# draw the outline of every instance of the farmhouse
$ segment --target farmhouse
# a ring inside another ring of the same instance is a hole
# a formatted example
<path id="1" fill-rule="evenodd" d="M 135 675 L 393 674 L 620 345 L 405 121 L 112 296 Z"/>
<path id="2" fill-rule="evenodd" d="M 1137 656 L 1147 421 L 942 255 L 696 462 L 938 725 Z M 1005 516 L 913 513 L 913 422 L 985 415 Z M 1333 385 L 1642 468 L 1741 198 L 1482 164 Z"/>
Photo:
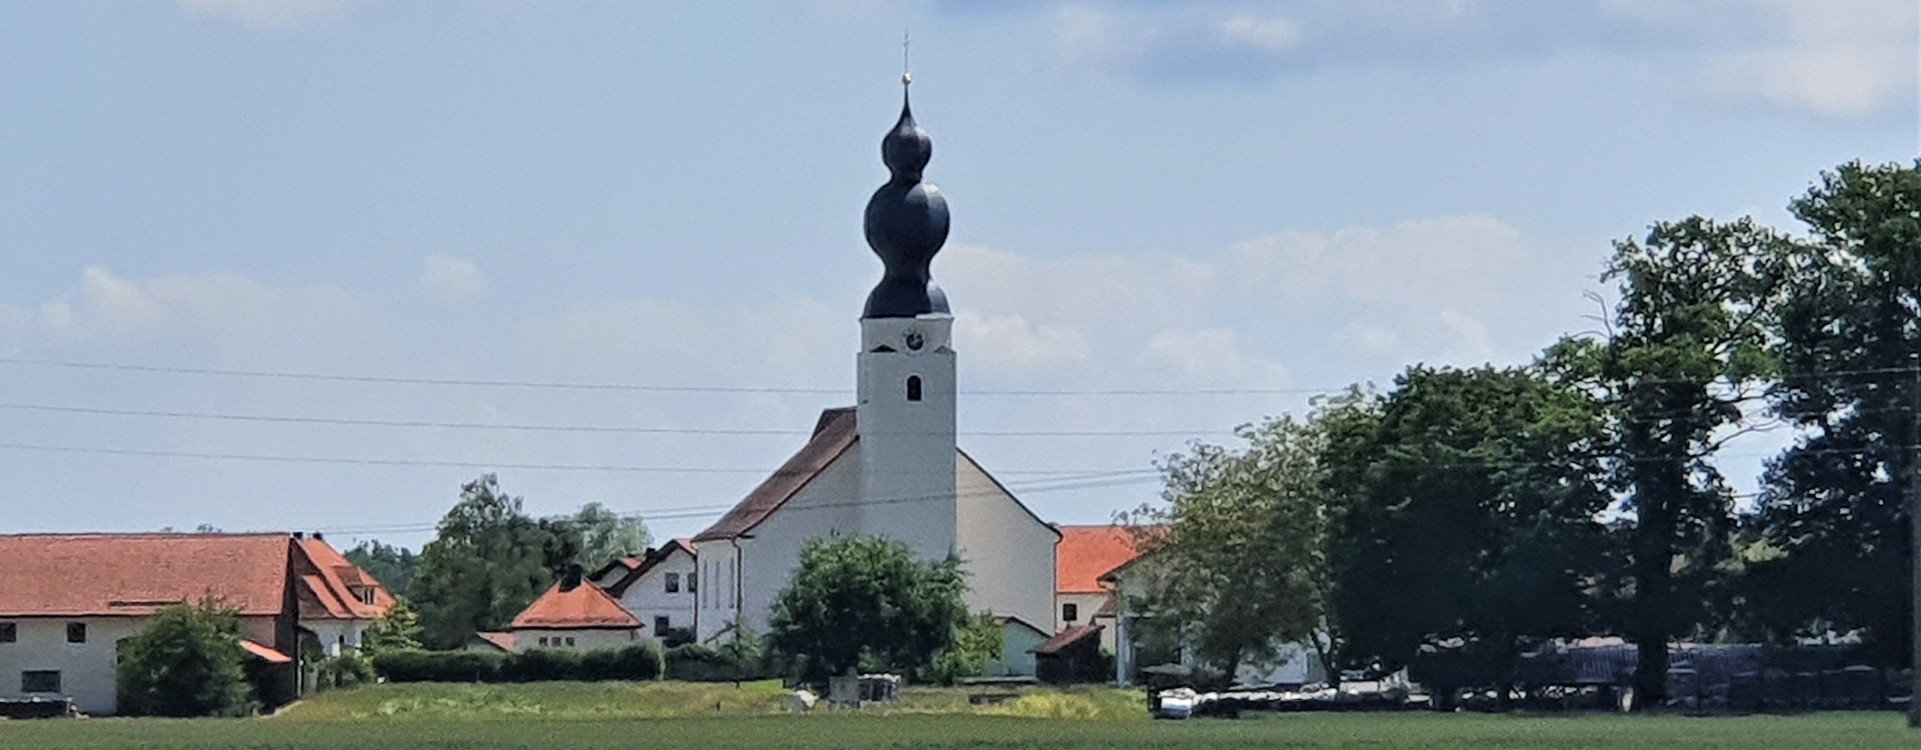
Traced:
<path id="1" fill-rule="evenodd" d="M 1101 576 L 1138 557 L 1135 528 L 1116 525 L 1060 526 L 1062 536 L 1057 555 L 1056 603 L 1060 630 L 1086 626 L 1099 629 L 1099 648 L 1111 653 L 1116 647 L 1117 616 L 1120 609 L 1116 592 L 1101 582 Z"/>
<path id="2" fill-rule="evenodd" d="M 618 599 L 621 606 L 636 617 L 647 628 L 645 632 L 655 638 L 665 640 L 677 630 L 685 630 L 688 641 L 692 638 L 699 581 L 696 544 L 690 539 L 674 539 L 658 549 L 650 549 L 642 557 L 619 560 L 604 567 L 593 576 L 593 582 Z"/>
<path id="3" fill-rule="evenodd" d="M 510 639 L 487 638 L 498 634 L 479 634 L 488 643 L 512 651 L 540 648 L 572 648 L 583 649 L 614 648 L 626 645 L 640 638 L 642 622 L 622 606 L 618 600 L 593 582 L 584 580 L 578 570 L 571 572 L 520 613 L 511 623 Z"/>
<path id="4" fill-rule="evenodd" d="M 920 179 L 931 154 L 931 139 L 916 123 L 905 100 L 899 120 L 883 139 L 882 154 L 892 178 L 872 196 L 865 212 L 865 238 L 886 266 L 883 277 L 868 297 L 862 317 L 855 406 L 825 410 L 805 445 L 718 521 L 692 539 L 699 549 L 693 622 L 702 641 L 720 636 L 737 622 L 764 634 L 777 592 L 790 580 L 802 549 L 810 540 L 836 535 L 878 535 L 900 540 L 925 560 L 957 555 L 970 576 L 969 607 L 1052 631 L 1055 625 L 1055 549 L 1060 533 L 1036 516 L 973 458 L 958 448 L 956 437 L 956 352 L 953 346 L 953 320 L 945 293 L 932 281 L 929 265 L 948 235 L 948 211 L 940 191 Z"/>
<path id="5" fill-rule="evenodd" d="M 321 538 L 294 534 L 168 534 L 60 534 L 0 535 L 0 699 L 69 698 L 86 714 L 109 715 L 117 710 L 115 667 L 120 643 L 139 632 L 151 615 L 168 606 L 212 601 L 235 610 L 240 616 L 258 694 L 271 707 L 302 694 L 303 658 L 358 647 L 367 627 L 390 608 L 393 600 L 375 579 L 350 563 Z"/>

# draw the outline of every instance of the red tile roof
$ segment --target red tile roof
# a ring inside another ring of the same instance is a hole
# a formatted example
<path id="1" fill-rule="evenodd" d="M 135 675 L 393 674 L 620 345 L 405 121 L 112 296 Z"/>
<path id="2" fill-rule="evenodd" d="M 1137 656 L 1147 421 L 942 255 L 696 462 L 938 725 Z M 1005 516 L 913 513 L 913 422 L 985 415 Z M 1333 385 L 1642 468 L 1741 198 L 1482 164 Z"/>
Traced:
<path id="1" fill-rule="evenodd" d="M 155 534 L 50 534 L 0 535 L 0 616 L 145 616 L 169 605 L 213 599 L 246 615 L 276 615 L 284 612 L 292 543 L 288 534 Z"/>
<path id="2" fill-rule="evenodd" d="M 500 632 L 476 632 L 475 637 L 487 645 L 504 652 L 515 652 L 517 640 L 512 633 Z"/>
<path id="3" fill-rule="evenodd" d="M 514 630 L 531 629 L 638 629 L 643 625 L 635 616 L 625 610 L 616 599 L 591 582 L 584 582 L 570 589 L 564 589 L 557 583 L 514 619 L 511 625 Z"/>
<path id="4" fill-rule="evenodd" d="M 1101 630 L 1100 626 L 1087 625 L 1072 627 L 1062 631 L 1034 649 L 1033 653 L 1044 655 L 1049 655 L 1057 653 L 1084 639 L 1091 637 L 1097 637 Z"/>
<path id="5" fill-rule="evenodd" d="M 242 639 L 240 645 L 248 653 L 269 663 L 276 664 L 287 664 L 292 662 L 291 658 L 282 652 L 250 640 Z"/>
<path id="6" fill-rule="evenodd" d="M 713 525 L 694 537 L 695 542 L 734 538 L 750 530 L 783 504 L 854 444 L 858 438 L 855 407 L 842 407 L 824 410 L 808 443 Z"/>
<path id="7" fill-rule="evenodd" d="M 1099 581 L 1101 576 L 1138 556 L 1133 527 L 1121 526 L 1061 526 L 1062 538 L 1057 547 L 1057 593 L 1100 593 L 1105 591 Z"/>
<path id="8" fill-rule="evenodd" d="M 295 567 L 300 571 L 302 616 L 308 619 L 372 620 L 382 616 L 393 606 L 393 598 L 371 575 L 354 565 L 322 538 L 300 538 L 297 545 L 305 559 Z M 367 604 L 361 598 L 360 592 L 370 588 L 373 594 L 373 604 Z"/>

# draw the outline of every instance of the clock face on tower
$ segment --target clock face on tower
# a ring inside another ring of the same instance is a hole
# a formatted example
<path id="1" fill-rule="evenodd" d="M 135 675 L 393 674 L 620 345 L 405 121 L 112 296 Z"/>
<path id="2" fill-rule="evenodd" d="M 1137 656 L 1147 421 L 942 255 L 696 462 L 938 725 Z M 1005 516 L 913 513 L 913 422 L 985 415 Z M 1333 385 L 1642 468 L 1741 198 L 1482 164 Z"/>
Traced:
<path id="1" fill-rule="evenodd" d="M 909 351 L 919 351 L 924 344 L 924 338 L 921 332 L 917 330 L 909 330 L 904 337 L 904 344 Z"/>

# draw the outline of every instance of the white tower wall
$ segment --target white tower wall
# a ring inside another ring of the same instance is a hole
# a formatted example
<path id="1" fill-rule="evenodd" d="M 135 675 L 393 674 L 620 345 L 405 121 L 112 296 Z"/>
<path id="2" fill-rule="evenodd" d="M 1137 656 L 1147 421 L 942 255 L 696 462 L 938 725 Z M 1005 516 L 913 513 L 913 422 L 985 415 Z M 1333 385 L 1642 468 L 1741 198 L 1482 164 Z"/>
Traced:
<path id="1" fill-rule="evenodd" d="M 952 344 L 952 316 L 926 315 L 913 318 L 870 318 L 861 320 L 863 347 L 858 359 L 857 429 L 860 435 L 860 526 L 862 533 L 889 536 L 905 542 L 923 559 L 941 559 L 957 551 L 956 456 L 956 360 Z"/>

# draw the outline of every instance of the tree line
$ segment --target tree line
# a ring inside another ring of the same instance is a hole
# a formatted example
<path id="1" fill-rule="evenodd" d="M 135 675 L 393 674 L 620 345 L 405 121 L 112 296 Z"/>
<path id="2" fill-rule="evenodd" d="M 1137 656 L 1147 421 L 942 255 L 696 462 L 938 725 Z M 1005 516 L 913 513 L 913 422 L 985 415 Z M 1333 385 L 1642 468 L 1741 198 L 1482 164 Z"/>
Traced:
<path id="1" fill-rule="evenodd" d="M 1817 638 L 1859 641 L 1859 658 L 1890 667 L 1910 660 L 1908 587 L 1912 553 L 1906 502 L 1921 466 L 1921 160 L 1912 165 L 1848 163 L 1826 173 L 1789 207 L 1800 232 L 1698 216 L 1654 224 L 1644 235 L 1615 242 L 1600 278 L 1615 288 L 1595 331 L 1562 337 L 1525 365 L 1464 368 L 1411 365 L 1384 389 L 1360 386 L 1317 402 L 1305 416 L 1269 419 L 1240 428 L 1236 445 L 1196 444 L 1163 460 L 1163 499 L 1126 514 L 1152 560 L 1138 605 L 1177 625 L 1169 637 L 1230 676 L 1239 665 L 1271 662 L 1291 643 L 1307 643 L 1337 668 L 1384 675 L 1407 665 L 1423 648 L 1461 648 L 1506 675 L 1522 653 L 1556 639 L 1614 633 L 1639 646 L 1634 686 L 1644 699 L 1662 699 L 1671 641 L 1788 643 Z M 1793 444 L 1767 463 L 1755 496 L 1737 495 L 1719 468 L 1722 448 L 1743 434 L 1776 428 L 1792 430 Z"/>

